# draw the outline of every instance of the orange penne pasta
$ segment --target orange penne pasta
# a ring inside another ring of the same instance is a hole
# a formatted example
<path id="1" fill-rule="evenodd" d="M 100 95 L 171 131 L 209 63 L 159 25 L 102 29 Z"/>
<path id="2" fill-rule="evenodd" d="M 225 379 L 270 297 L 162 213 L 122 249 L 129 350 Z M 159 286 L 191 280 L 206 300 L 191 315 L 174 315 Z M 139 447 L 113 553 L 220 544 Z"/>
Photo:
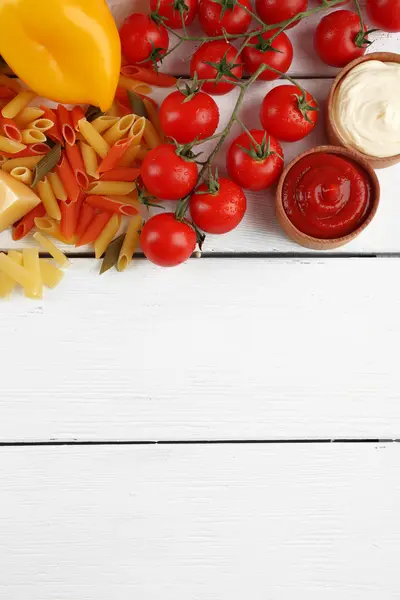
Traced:
<path id="1" fill-rule="evenodd" d="M 133 138 L 125 138 L 116 142 L 105 157 L 100 164 L 99 169 L 99 174 L 109 170 L 115 168 L 123 157 L 125 153 L 133 143 Z"/>
<path id="2" fill-rule="evenodd" d="M 66 145 L 65 152 L 77 182 L 80 187 L 84 189 L 87 189 L 89 185 L 89 180 L 85 168 L 81 153 L 76 143 L 74 146 Z"/>
<path id="3" fill-rule="evenodd" d="M 16 141 L 20 143 L 22 140 L 22 136 L 21 132 L 19 128 L 13 119 L 3 118 L 5 117 L 0 117 L 0 134 L 5 136 L 10 139 Z"/>
<path id="4" fill-rule="evenodd" d="M 95 195 L 86 197 L 86 203 L 94 208 L 114 213 L 125 216 L 135 216 L 138 212 L 137 208 L 131 204 L 126 203 L 107 196 L 93 196 Z"/>
<path id="5" fill-rule="evenodd" d="M 93 244 L 106 226 L 113 214 L 109 212 L 100 212 L 95 216 L 82 236 L 77 240 L 76 247 L 88 244 Z"/>
<path id="6" fill-rule="evenodd" d="M 71 146 L 75 144 L 76 140 L 76 135 L 72 120 L 72 115 L 70 111 L 63 105 L 59 103 L 57 110 L 58 117 L 58 121 L 61 131 L 63 137 L 67 143 Z"/>
<path id="7" fill-rule="evenodd" d="M 17 241 L 21 239 L 27 235 L 31 231 L 35 224 L 33 219 L 37 218 L 44 217 L 46 213 L 45 207 L 42 203 L 37 206 L 28 213 L 13 227 L 12 236 L 13 240 Z"/>
<path id="8" fill-rule="evenodd" d="M 60 202 L 61 217 L 60 226 L 60 231 L 63 237 L 69 239 L 73 237 L 77 228 L 77 224 L 79 213 L 79 202 L 72 202 L 69 198 L 64 202 Z"/>
<path id="9" fill-rule="evenodd" d="M 71 116 L 72 120 L 73 128 L 74 126 L 75 131 L 79 131 L 79 126 L 78 124 L 81 119 L 85 118 L 85 114 L 81 106 L 78 105 L 73 107 Z"/>
<path id="10" fill-rule="evenodd" d="M 124 76 L 153 85 L 160 87 L 172 87 L 176 85 L 177 80 L 175 77 L 149 69 L 135 65 L 126 65 L 121 68 L 121 74 Z"/>
<path id="11" fill-rule="evenodd" d="M 106 172 L 101 175 L 100 180 L 103 181 L 128 181 L 128 182 L 136 180 L 140 173 L 140 169 L 131 167 L 117 167 Z"/>
<path id="12" fill-rule="evenodd" d="M 63 153 L 60 161 L 56 167 L 57 174 L 58 174 L 62 182 L 69 199 L 73 202 L 75 202 L 78 200 L 80 193 L 80 189 L 78 183 L 76 179 L 73 171 L 65 154 Z"/>
<path id="13" fill-rule="evenodd" d="M 83 236 L 90 224 L 94 218 L 96 210 L 91 206 L 84 202 L 80 211 L 78 219 L 77 226 L 75 234 L 76 234 L 78 240 Z"/>
<path id="14" fill-rule="evenodd" d="M 50 119 L 54 124 L 53 128 L 47 131 L 46 135 L 52 139 L 57 141 L 61 143 L 63 140 L 63 136 L 62 136 L 58 121 L 58 116 L 56 112 L 48 107 L 43 105 L 39 107 L 43 110 L 43 118 Z"/>

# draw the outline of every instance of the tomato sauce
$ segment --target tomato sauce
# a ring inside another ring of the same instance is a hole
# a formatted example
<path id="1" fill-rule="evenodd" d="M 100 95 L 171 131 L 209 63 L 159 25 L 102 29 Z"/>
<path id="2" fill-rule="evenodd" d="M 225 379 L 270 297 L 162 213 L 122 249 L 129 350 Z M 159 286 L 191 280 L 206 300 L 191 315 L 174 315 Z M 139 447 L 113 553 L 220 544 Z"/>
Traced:
<path id="1" fill-rule="evenodd" d="M 361 167 L 351 160 L 337 155 L 322 152 L 308 155 L 299 160 L 288 173 L 283 185 L 283 207 L 289 219 L 298 230 L 312 237 L 324 239 L 334 239 L 348 235 L 358 228 L 367 217 L 372 204 L 372 186 L 368 175 Z"/>

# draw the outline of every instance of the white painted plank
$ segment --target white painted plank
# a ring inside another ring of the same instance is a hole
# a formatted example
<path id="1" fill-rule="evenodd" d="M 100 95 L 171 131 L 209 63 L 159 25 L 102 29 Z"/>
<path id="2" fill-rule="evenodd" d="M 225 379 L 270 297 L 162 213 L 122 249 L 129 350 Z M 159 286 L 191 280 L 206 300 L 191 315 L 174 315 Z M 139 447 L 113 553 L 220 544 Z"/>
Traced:
<path id="1" fill-rule="evenodd" d="M 400 329 L 400 259 L 330 259 L 193 259 L 177 269 L 158 269 L 142 259 L 124 275 L 113 271 L 99 278 L 96 274 L 99 267 L 90 259 L 75 260 L 61 287 L 37 303 L 18 297 L 1 304 L 0 319 L 1 345 L 0 441 L 33 440 L 200 440 L 209 439 L 400 438 L 400 377 L 397 352 Z"/>
<path id="2" fill-rule="evenodd" d="M 307 598 L 314 600 L 397 600 L 400 596 L 398 561 L 400 546 L 400 521 L 397 514 L 400 500 L 400 446 L 366 444 L 315 445 L 98 447 L 21 448 L 3 449 L 0 456 L 2 483 L 0 493 L 0 597 L 5 600 L 70 600 L 75 597 L 81 600 L 241 600 L 250 596 L 253 600 Z"/>
<path id="3" fill-rule="evenodd" d="M 287 239 L 276 222 L 274 204 L 275 188 L 264 192 L 247 193 L 248 203 L 248 211 L 244 220 L 236 230 L 224 236 L 208 236 L 204 248 L 206 253 L 226 253 L 245 252 L 258 253 L 273 252 L 306 253 L 310 252 Z M 349 245 L 334 251 L 336 253 L 400 253 L 400 237 L 398 232 L 400 220 L 400 204 L 394 190 L 400 189 L 400 165 L 377 172 L 382 188 L 382 201 L 378 214 L 369 228 Z M 279 84 L 267 82 L 253 85 L 243 105 L 242 118 L 249 128 L 260 128 L 259 108 L 263 98 L 270 88 Z M 293 144 L 283 144 L 286 164 L 307 148 L 326 143 L 322 114 L 317 128 L 304 140 Z M 332 80 L 310 80 L 301 82 L 318 100 L 323 108 Z M 236 95 L 235 91 L 230 95 L 216 98 L 220 108 L 221 118 L 220 129 L 224 128 L 231 113 Z M 235 126 L 229 139 L 222 149 L 216 163 L 220 172 L 224 172 L 226 151 L 231 141 L 239 132 L 239 128 Z M 0 233 L 0 248 L 4 249 L 21 247 L 21 242 L 14 242 L 9 231 Z M 66 246 L 63 248 L 72 253 L 93 250 L 90 248 L 73 248 Z M 170 90 L 158 90 L 155 96 L 159 101 L 168 94 Z M 207 156 L 213 146 L 209 144 L 198 148 Z M 23 241 L 23 245 L 36 244 L 30 236 Z M 177 203 L 165 203 L 167 207 L 175 208 Z"/>
<path id="4" fill-rule="evenodd" d="M 316 55 L 313 44 L 315 29 L 323 14 L 319 13 L 304 20 L 294 28 L 287 32 L 292 42 L 294 50 L 294 57 L 289 73 L 299 77 L 310 77 L 336 75 L 338 69 L 327 66 Z M 162 63 L 162 70 L 171 74 L 184 75 L 189 75 L 190 71 L 189 67 L 191 56 L 201 43 L 195 42 L 186 42 L 185 46 L 167 57 Z M 123 20 L 134 11 L 143 12 L 148 12 L 149 4 L 147 0 L 107 0 L 112 9 L 118 25 L 122 24 Z M 374 43 L 368 51 L 399 51 L 400 43 L 400 34 L 389 34 L 380 32 L 373 35 Z M 190 35 L 197 36 L 205 36 L 196 20 L 193 25 L 188 28 Z M 176 37 L 170 35 L 170 48 L 177 41 Z M 309 8 L 317 4 L 317 2 L 309 2 Z M 254 22 L 253 29 L 257 28 L 258 23 Z M 234 42 L 235 46 L 239 47 L 238 42 Z"/>

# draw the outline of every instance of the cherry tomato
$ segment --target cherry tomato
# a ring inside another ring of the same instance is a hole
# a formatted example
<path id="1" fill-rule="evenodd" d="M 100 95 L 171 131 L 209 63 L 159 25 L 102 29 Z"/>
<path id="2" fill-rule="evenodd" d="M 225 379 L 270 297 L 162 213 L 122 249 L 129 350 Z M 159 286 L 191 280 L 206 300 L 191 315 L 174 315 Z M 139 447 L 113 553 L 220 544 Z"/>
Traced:
<path id="1" fill-rule="evenodd" d="M 160 266 L 167 267 L 175 266 L 181 264 L 189 258 L 193 252 L 196 246 L 196 234 L 193 228 L 185 222 L 176 219 L 174 213 L 162 213 L 152 217 L 147 221 L 143 227 L 140 238 L 141 247 L 146 257 L 152 262 Z"/>
<path id="2" fill-rule="evenodd" d="M 124 21 L 120 30 L 120 34 L 122 50 L 123 55 L 133 64 L 139 64 L 143 67 L 148 67 L 153 65 L 153 60 L 158 61 L 167 51 L 169 44 L 169 37 L 167 31 L 162 25 L 155 22 L 150 16 L 139 13 L 134 13 Z"/>
<path id="3" fill-rule="evenodd" d="M 307 92 L 303 94 L 302 90 L 292 85 L 280 85 L 271 90 L 267 93 L 261 105 L 260 116 L 261 123 L 264 129 L 281 141 L 294 142 L 306 137 L 314 127 L 318 119 L 318 115 L 317 104 L 313 97 Z"/>
<path id="4" fill-rule="evenodd" d="M 216 183 L 214 179 L 210 185 L 204 184 L 200 185 L 192 197 L 190 203 L 190 210 L 193 221 L 196 225 L 206 233 L 217 234 L 223 234 L 231 231 L 237 227 L 241 221 L 246 211 L 246 197 L 243 191 L 238 185 L 228 178 L 220 178 Z"/>
<path id="5" fill-rule="evenodd" d="M 157 12 L 164 20 L 165 24 L 174 29 L 182 29 L 182 16 L 186 27 L 193 22 L 197 12 L 197 0 L 150 0 L 150 6 L 151 10 Z"/>
<path id="6" fill-rule="evenodd" d="M 240 135 L 232 142 L 227 154 L 227 169 L 230 176 L 236 183 L 246 189 L 255 190 L 260 190 L 268 188 L 276 182 L 282 172 L 284 164 L 283 157 L 283 151 L 278 141 L 272 136 L 262 130 L 250 130 L 251 139 L 247 132 Z"/>
<path id="7" fill-rule="evenodd" d="M 239 79 L 242 77 L 243 68 L 239 57 L 237 57 L 237 49 L 229 43 L 223 40 L 216 40 L 203 43 L 192 56 L 190 68 L 192 78 L 196 72 L 199 79 L 215 79 L 218 74 L 218 70 L 207 62 L 217 63 L 220 65 L 219 69 L 222 74 L 221 80 L 216 83 L 210 82 L 204 83 L 202 87 L 203 91 L 214 94 L 222 95 L 227 93 L 234 88 L 234 84 L 228 82 L 233 79 L 232 74 Z"/>
<path id="8" fill-rule="evenodd" d="M 212 136 L 217 128 L 219 121 L 219 109 L 213 98 L 204 92 L 197 92 L 193 96 L 188 98 L 185 94 L 180 91 L 175 91 L 166 97 L 161 105 L 159 115 L 162 129 L 166 136 L 174 139 L 181 144 L 185 144 L 194 141 L 196 138 L 200 140 Z"/>
<path id="9" fill-rule="evenodd" d="M 377 27 L 388 32 L 400 32 L 400 4 L 399 0 L 367 0 L 366 5 L 367 14 L 369 18 L 374 24 Z"/>
<path id="10" fill-rule="evenodd" d="M 339 10 L 329 14 L 322 18 L 316 29 L 314 37 L 314 46 L 317 53 L 322 61 L 327 64 L 336 67 L 343 67 L 353 60 L 361 56 L 365 53 L 368 43 L 365 35 L 362 31 L 359 16 L 354 12 L 347 10 Z M 365 33 L 368 30 L 364 28 Z"/>
<path id="11" fill-rule="evenodd" d="M 279 34 L 271 43 L 270 39 L 277 30 L 271 30 L 271 31 L 260 33 L 250 39 L 250 45 L 245 47 L 242 52 L 242 56 L 245 69 L 252 74 L 263 64 L 267 65 L 285 74 L 290 67 L 293 57 L 293 47 L 287 35 L 283 32 Z M 271 81 L 280 77 L 280 75 L 267 69 L 261 73 L 259 79 Z"/>
<path id="12" fill-rule="evenodd" d="M 180 156 L 177 149 L 171 144 L 161 144 L 161 145 L 149 151 L 143 161 L 141 167 L 141 175 L 145 187 L 150 194 L 158 198 L 170 200 L 177 200 L 184 197 L 191 192 L 197 181 L 198 173 L 197 164 Z"/>
<path id="13" fill-rule="evenodd" d="M 290 19 L 299 13 L 307 10 L 308 0 L 256 0 L 256 11 L 260 18 L 267 24 L 271 24 L 280 23 L 289 19 Z M 300 21 L 296 21 L 288 27 L 290 28 L 295 26 Z"/>
<path id="14" fill-rule="evenodd" d="M 215 36 L 222 35 L 224 31 L 229 34 L 241 34 L 246 32 L 252 20 L 251 14 L 241 7 L 246 6 L 248 10 L 252 10 L 251 4 L 249 0 L 240 0 L 240 3 L 235 3 L 231 0 L 222 0 L 220 3 L 215 0 L 200 0 L 198 10 L 198 16 L 200 24 L 204 32 L 209 36 Z"/>

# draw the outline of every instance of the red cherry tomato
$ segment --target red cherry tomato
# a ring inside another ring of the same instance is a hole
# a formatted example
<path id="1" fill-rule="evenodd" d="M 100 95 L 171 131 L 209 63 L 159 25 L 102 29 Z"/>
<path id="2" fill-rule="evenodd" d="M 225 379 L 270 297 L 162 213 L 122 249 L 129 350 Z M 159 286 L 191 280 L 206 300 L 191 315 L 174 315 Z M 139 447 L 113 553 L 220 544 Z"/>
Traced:
<path id="1" fill-rule="evenodd" d="M 292 85 L 280 85 L 271 90 L 265 97 L 261 105 L 260 116 L 261 123 L 264 129 L 281 141 L 294 142 L 306 137 L 314 127 L 318 119 L 318 115 L 317 104 L 313 97 L 307 92 L 305 94 L 298 88 Z"/>
<path id="2" fill-rule="evenodd" d="M 329 14 L 322 18 L 315 31 L 314 40 L 314 46 L 317 53 L 323 62 L 334 67 L 343 67 L 353 60 L 361 56 L 365 53 L 368 44 L 365 35 L 362 31 L 359 16 L 354 12 L 347 10 L 339 10 Z M 365 33 L 368 30 L 364 28 Z"/>
<path id="3" fill-rule="evenodd" d="M 152 11 L 156 11 L 160 16 L 164 18 L 164 23 L 174 29 L 182 29 L 182 16 L 186 27 L 193 22 L 197 12 L 197 0 L 150 0 L 150 6 Z"/>
<path id="4" fill-rule="evenodd" d="M 162 144 L 148 152 L 141 165 L 141 176 L 145 187 L 150 194 L 160 199 L 177 200 L 184 197 L 191 192 L 197 182 L 198 172 L 197 166 L 193 161 L 187 160 L 178 155 L 178 150 L 171 144 Z"/>
<path id="5" fill-rule="evenodd" d="M 200 24 L 203 30 L 210 37 L 222 35 L 224 31 L 229 34 L 241 34 L 246 32 L 252 20 L 251 14 L 241 7 L 246 6 L 248 10 L 252 10 L 251 4 L 249 0 L 240 0 L 240 3 L 235 4 L 230 0 L 222 0 L 222 3 L 215 0 L 200 0 L 198 10 L 198 16 Z"/>
<path id="6" fill-rule="evenodd" d="M 285 74 L 290 67 L 293 57 L 293 47 L 287 35 L 283 32 L 270 42 L 270 39 L 277 30 L 271 30 L 271 31 L 260 33 L 251 38 L 250 45 L 245 47 L 242 52 L 242 56 L 245 69 L 252 74 L 263 64 L 267 65 Z M 267 69 L 261 73 L 259 79 L 271 81 L 280 77 L 280 75 Z"/>
<path id="7" fill-rule="evenodd" d="M 193 252 L 196 246 L 196 234 L 192 227 L 185 222 L 177 220 L 174 213 L 162 213 L 152 217 L 147 221 L 143 227 L 140 238 L 141 247 L 146 257 L 152 262 L 160 266 L 167 267 L 175 266 L 181 264 L 189 258 Z"/>
<path id="8" fill-rule="evenodd" d="M 169 44 L 169 37 L 167 31 L 162 25 L 155 22 L 150 16 L 139 13 L 134 13 L 124 21 L 120 30 L 120 34 L 122 50 L 123 55 L 133 64 L 139 64 L 143 67 L 148 67 L 153 65 L 152 59 L 159 60 L 167 51 Z"/>
<path id="9" fill-rule="evenodd" d="M 230 177 L 239 185 L 246 189 L 255 190 L 260 190 L 268 188 L 276 182 L 282 172 L 284 164 L 283 157 L 283 152 L 279 143 L 275 138 L 264 131 L 260 130 L 250 130 L 252 140 L 246 132 L 240 135 L 233 141 L 228 151 L 227 158 L 227 167 Z"/>
<path id="10" fill-rule="evenodd" d="M 178 143 L 185 144 L 194 141 L 196 138 L 200 140 L 212 136 L 217 128 L 219 121 L 219 110 L 217 105 L 211 96 L 203 92 L 197 92 L 189 99 L 185 94 L 180 91 L 175 91 L 166 97 L 161 105 L 159 115 L 162 129 L 166 136 L 175 139 Z"/>
<path id="11" fill-rule="evenodd" d="M 227 178 L 220 178 L 217 183 L 214 191 L 205 184 L 200 185 L 192 197 L 190 203 L 190 210 L 193 221 L 196 225 L 206 233 L 217 234 L 223 234 L 231 231 L 237 227 L 241 221 L 246 211 L 246 197 L 242 189 L 235 183 Z"/>
<path id="12" fill-rule="evenodd" d="M 388 32 L 400 32 L 400 0 L 367 0 L 366 5 L 367 14 L 369 18 L 374 24 L 377 27 Z"/>
<path id="13" fill-rule="evenodd" d="M 221 69 L 224 73 L 221 79 L 218 83 L 208 82 L 203 84 L 202 89 L 206 92 L 219 95 L 226 94 L 234 88 L 234 84 L 228 82 L 233 79 L 231 73 L 239 79 L 242 77 L 243 68 L 239 57 L 238 58 L 236 48 L 222 39 L 203 43 L 192 56 L 190 68 L 192 78 L 196 72 L 199 79 L 215 79 L 218 73 L 216 68 L 206 63 L 209 62 L 217 63 L 221 65 Z"/>
<path id="14" fill-rule="evenodd" d="M 308 5 L 308 0 L 256 0 L 256 11 L 260 18 L 267 24 L 271 24 L 280 23 L 289 19 L 306 10 Z M 296 20 L 289 28 L 299 23 Z"/>

